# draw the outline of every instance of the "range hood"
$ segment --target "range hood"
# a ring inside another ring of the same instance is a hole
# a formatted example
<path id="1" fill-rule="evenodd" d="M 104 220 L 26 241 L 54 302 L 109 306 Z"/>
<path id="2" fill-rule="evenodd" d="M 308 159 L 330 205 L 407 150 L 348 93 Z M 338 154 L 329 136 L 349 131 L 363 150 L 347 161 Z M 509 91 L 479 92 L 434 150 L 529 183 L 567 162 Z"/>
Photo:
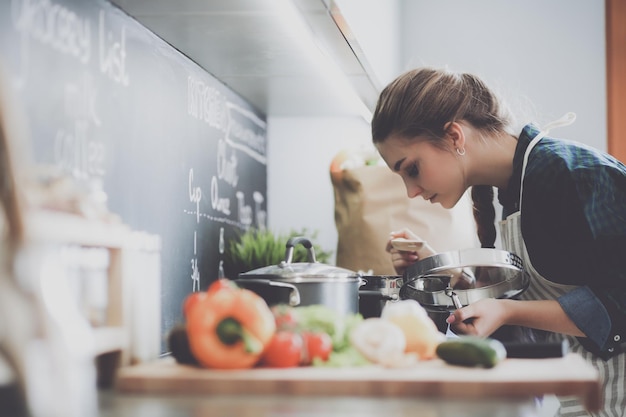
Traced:
<path id="1" fill-rule="evenodd" d="M 358 44 L 341 12 L 333 0 L 187 0 L 174 2 L 167 0 L 112 0 L 115 4 L 142 24 L 239 94 L 267 116 L 287 117 L 362 116 L 366 118 L 374 108 L 380 88 Z"/>

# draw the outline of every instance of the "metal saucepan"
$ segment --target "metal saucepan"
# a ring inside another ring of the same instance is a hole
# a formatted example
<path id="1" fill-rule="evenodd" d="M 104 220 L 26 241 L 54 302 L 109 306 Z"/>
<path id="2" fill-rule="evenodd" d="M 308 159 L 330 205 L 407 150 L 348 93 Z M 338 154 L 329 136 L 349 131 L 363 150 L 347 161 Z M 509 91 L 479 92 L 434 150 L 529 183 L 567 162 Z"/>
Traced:
<path id="1" fill-rule="evenodd" d="M 341 314 L 355 314 L 359 312 L 359 288 L 364 282 L 359 274 L 349 270 L 317 262 L 311 241 L 307 237 L 297 236 L 289 239 L 286 245 L 285 259 L 278 264 L 239 274 L 235 282 L 242 287 L 247 288 L 261 295 L 270 306 L 280 303 L 305 306 L 316 304 L 321 304 L 333 309 Z M 298 244 L 302 244 L 307 250 L 308 262 L 292 263 L 294 247 Z"/>
<path id="2" fill-rule="evenodd" d="M 359 311 L 364 318 L 375 317 L 380 317 L 385 304 L 399 300 L 399 291 L 403 284 L 403 278 L 399 275 L 366 275 L 362 277 L 364 282 L 359 291 Z"/>
<path id="3" fill-rule="evenodd" d="M 467 249 L 440 253 L 423 259 L 408 267 L 403 276 L 404 285 L 400 288 L 400 299 L 414 299 L 428 310 L 433 311 L 451 311 L 484 298 L 513 298 L 525 291 L 530 283 L 528 273 L 524 270 L 522 260 L 516 255 L 510 252 L 496 249 L 481 248 L 479 249 Z M 450 286 L 451 281 L 459 276 L 463 279 L 458 280 L 462 285 L 454 288 Z"/>

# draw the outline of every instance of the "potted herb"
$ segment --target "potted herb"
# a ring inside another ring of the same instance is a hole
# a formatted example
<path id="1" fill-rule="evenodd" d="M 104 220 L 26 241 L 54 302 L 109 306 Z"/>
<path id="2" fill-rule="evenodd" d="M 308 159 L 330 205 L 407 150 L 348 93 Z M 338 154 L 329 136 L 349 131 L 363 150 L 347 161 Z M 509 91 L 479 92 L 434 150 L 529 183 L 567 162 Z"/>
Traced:
<path id="1" fill-rule="evenodd" d="M 229 243 L 226 257 L 227 263 L 234 273 L 235 276 L 241 273 L 267 266 L 279 264 L 285 257 L 287 241 L 292 237 L 297 236 L 304 236 L 309 237 L 312 241 L 316 237 L 317 233 L 312 233 L 305 229 L 298 231 L 292 231 L 287 234 L 276 234 L 270 230 L 266 229 L 251 229 L 240 235 Z M 294 247 L 292 262 L 308 262 L 308 254 L 306 248 L 300 244 Z M 318 245 L 313 244 L 313 248 L 317 262 L 326 263 L 330 257 L 331 251 L 325 251 Z"/>

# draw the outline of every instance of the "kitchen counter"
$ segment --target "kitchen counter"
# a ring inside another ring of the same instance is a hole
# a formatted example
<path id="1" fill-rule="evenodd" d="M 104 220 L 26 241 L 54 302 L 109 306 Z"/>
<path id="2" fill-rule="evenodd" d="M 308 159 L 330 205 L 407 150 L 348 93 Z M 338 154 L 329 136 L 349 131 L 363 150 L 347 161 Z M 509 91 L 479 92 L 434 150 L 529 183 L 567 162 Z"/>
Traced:
<path id="1" fill-rule="evenodd" d="M 118 371 L 115 391 L 103 392 L 102 410 L 104 416 L 139 416 L 159 410 L 161 416 L 304 416 L 401 416 L 414 415 L 418 409 L 423 416 L 488 417 L 541 416 L 536 399 L 548 394 L 577 396 L 591 410 L 598 409 L 600 402 L 600 387 L 597 371 L 576 354 L 569 354 L 561 358 L 535 359 L 507 359 L 491 369 L 461 367 L 449 365 L 438 359 L 418 363 L 415 367 L 407 369 L 388 369 L 376 366 L 353 368 L 291 368 L 285 369 L 259 368 L 247 370 L 212 370 L 178 364 L 170 358 L 123 368 Z"/>
<path id="2" fill-rule="evenodd" d="M 600 406 L 600 386 L 597 371 L 577 354 L 569 354 L 561 358 L 533 359 L 507 359 L 491 369 L 461 367 L 449 365 L 438 359 L 422 362 L 409 369 L 390 369 L 374 366 L 351 368 L 328 368 L 306 367 L 282 369 L 272 368 L 258 368 L 242 370 L 216 370 L 177 364 L 171 357 L 117 369 L 114 386 L 98 390 L 98 417 L 212 417 L 283 417 L 383 416 L 473 417 L 543 417 L 540 401 L 546 395 L 576 396 L 592 411 Z M 0 416 L 24 417 L 24 413 L 5 413 L 7 409 L 0 406 Z"/>
<path id="3" fill-rule="evenodd" d="M 419 398 L 390 398 L 351 396 L 321 396 L 309 397 L 277 395 L 234 395 L 168 394 L 122 393 L 114 389 L 103 389 L 98 391 L 98 417 L 268 417 L 345 417 L 349 416 L 370 417 L 386 416 L 391 417 L 419 416 L 434 417 L 542 417 L 534 398 L 513 398 L 493 400 L 464 400 Z M 16 390 L 0 389 L 0 417 L 29 417 L 20 406 L 13 404 L 18 394 Z"/>
<path id="4" fill-rule="evenodd" d="M 423 398 L 384 398 L 353 396 L 327 396 L 305 397 L 277 395 L 218 395 L 182 395 L 126 394 L 113 391 L 100 391 L 100 417 L 224 417 L 345 417 L 349 416 L 370 417 L 386 416 L 391 417 L 419 416 L 434 417 L 540 417 L 539 411 L 533 399 L 524 399 L 518 398 L 491 400 L 447 400 Z"/>

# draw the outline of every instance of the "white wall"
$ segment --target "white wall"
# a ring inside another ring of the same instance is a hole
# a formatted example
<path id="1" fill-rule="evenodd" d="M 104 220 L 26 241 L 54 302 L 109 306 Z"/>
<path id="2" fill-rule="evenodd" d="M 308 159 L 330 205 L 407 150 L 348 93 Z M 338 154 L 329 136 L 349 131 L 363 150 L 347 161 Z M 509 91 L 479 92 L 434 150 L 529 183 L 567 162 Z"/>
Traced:
<path id="1" fill-rule="evenodd" d="M 333 253 L 330 262 L 335 262 L 337 239 L 334 217 L 334 198 L 329 168 L 332 160 L 339 151 L 346 149 L 372 148 L 369 122 L 359 118 L 289 118 L 269 117 L 268 123 L 268 226 L 276 233 L 284 233 L 305 228 L 318 233 L 314 243 Z M 401 61 L 400 50 L 400 6 L 403 0 L 335 0 L 363 51 L 367 55 L 370 68 L 373 72 L 373 78 L 383 86 L 397 76 Z"/>
<path id="2" fill-rule="evenodd" d="M 362 147 L 371 147 L 370 125 L 361 118 L 274 118 L 268 119 L 268 165 L 268 227 L 276 233 L 284 233 L 305 228 L 319 233 L 313 243 L 333 253 L 330 263 L 334 263 L 337 240 L 337 233 L 334 220 L 334 198 L 329 168 L 333 158 L 341 149 L 358 149 Z"/>
<path id="3" fill-rule="evenodd" d="M 514 110 L 530 113 L 530 118 L 540 123 L 546 123 L 569 111 L 577 112 L 577 121 L 571 126 L 552 131 L 554 135 L 583 142 L 603 150 L 607 150 L 605 37 L 604 0 L 535 0 L 513 1 L 489 0 L 404 0 L 404 61 L 403 70 L 423 65 L 440 67 L 447 66 L 452 70 L 470 72 L 479 75 L 491 86 L 497 89 Z"/>
<path id="4" fill-rule="evenodd" d="M 606 102 L 604 8 L 604 0 L 536 0 L 514 1 L 488 0 L 401 0 L 403 24 L 392 27 L 370 23 L 373 33 L 400 30 L 403 35 L 399 44 L 403 58 L 397 72 L 420 65 L 447 66 L 451 69 L 476 73 L 502 94 L 512 107 L 520 107 L 537 115 L 531 119 L 544 123 L 569 111 L 577 112 L 578 118 L 573 126 L 554 130 L 555 135 L 580 141 L 606 150 Z M 329 174 L 329 165 L 334 155 L 341 149 L 369 145 L 371 140 L 369 125 L 360 119 L 270 118 L 268 122 L 268 222 L 271 229 L 278 231 L 306 228 L 319 231 L 317 242 L 328 250 L 336 250 L 337 237 L 334 220 L 334 199 Z M 365 45 L 378 39 L 371 34 L 361 46 L 371 54 L 393 47 L 387 37 L 380 36 L 381 45 Z M 389 78 L 389 67 L 376 65 L 377 59 L 387 60 L 390 55 L 388 51 L 378 56 L 368 56 L 369 60 L 383 78 Z M 362 2 L 363 16 L 371 16 L 372 3 L 378 7 L 387 0 Z M 358 7 L 345 10 L 346 18 L 358 19 Z M 348 21 L 355 31 L 363 26 L 353 24 Z M 356 0 L 342 0 L 349 3 Z"/>
<path id="5" fill-rule="evenodd" d="M 402 38 L 403 34 L 401 30 L 402 20 L 402 0 L 334 0 L 337 5 L 361 48 L 366 56 L 367 63 L 370 67 L 376 81 L 383 87 L 395 78 L 402 63 Z"/>

